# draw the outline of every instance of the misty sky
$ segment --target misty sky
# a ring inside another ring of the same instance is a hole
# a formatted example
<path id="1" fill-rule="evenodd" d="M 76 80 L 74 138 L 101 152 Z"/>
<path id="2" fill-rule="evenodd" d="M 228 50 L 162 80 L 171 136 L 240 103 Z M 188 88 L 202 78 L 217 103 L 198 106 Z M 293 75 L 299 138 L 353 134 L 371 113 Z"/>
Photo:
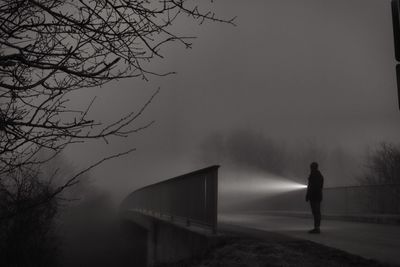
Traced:
<path id="1" fill-rule="evenodd" d="M 186 19 L 179 20 L 174 29 L 184 35 L 197 35 L 192 49 L 186 49 L 177 43 L 167 47 L 162 51 L 166 59 L 154 61 L 149 67 L 154 71 L 177 71 L 176 75 L 165 77 L 153 77 L 147 82 L 135 79 L 116 81 L 102 88 L 90 89 L 73 99 L 76 105 L 82 105 L 89 100 L 88 96 L 94 93 L 99 96 L 91 115 L 104 121 L 116 118 L 125 112 L 136 109 L 160 86 L 161 91 L 139 122 L 155 120 L 156 124 L 138 135 L 125 139 L 112 139 L 108 146 L 103 141 L 71 146 L 66 152 L 66 156 L 78 169 L 106 155 L 137 146 L 138 151 L 116 161 L 110 161 L 92 171 L 91 175 L 95 182 L 112 193 L 121 197 L 141 186 L 205 166 L 199 161 L 200 145 L 208 135 L 217 133 L 225 135 L 238 130 L 261 133 L 266 136 L 292 144 L 306 140 L 311 140 L 327 146 L 339 146 L 353 152 L 362 151 L 367 147 L 382 141 L 400 142 L 400 112 L 398 108 L 390 4 L 389 0 L 227 0 L 216 0 L 213 6 L 219 16 L 225 18 L 237 16 L 236 27 L 215 23 L 206 23 L 201 26 Z"/>

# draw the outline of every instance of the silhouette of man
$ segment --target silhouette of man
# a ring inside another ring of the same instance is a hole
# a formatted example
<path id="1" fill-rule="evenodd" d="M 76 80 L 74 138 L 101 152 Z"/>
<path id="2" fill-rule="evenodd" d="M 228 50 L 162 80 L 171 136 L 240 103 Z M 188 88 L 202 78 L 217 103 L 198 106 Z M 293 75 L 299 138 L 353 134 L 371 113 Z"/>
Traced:
<path id="1" fill-rule="evenodd" d="M 318 168 L 318 162 L 312 162 L 310 166 L 311 172 L 308 179 L 308 183 L 306 197 L 306 201 L 310 203 L 311 209 L 314 219 L 314 229 L 310 230 L 309 233 L 320 233 L 321 214 L 321 210 L 322 192 L 324 179 L 321 173 Z"/>

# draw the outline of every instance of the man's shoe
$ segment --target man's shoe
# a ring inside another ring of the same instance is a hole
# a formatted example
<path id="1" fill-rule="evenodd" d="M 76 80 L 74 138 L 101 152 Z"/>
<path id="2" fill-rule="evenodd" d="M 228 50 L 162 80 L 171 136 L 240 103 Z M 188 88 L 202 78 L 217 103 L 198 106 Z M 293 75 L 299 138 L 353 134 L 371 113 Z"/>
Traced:
<path id="1" fill-rule="evenodd" d="M 320 233 L 320 229 L 318 228 L 316 228 L 311 230 L 307 233 L 314 234 L 319 234 Z"/>

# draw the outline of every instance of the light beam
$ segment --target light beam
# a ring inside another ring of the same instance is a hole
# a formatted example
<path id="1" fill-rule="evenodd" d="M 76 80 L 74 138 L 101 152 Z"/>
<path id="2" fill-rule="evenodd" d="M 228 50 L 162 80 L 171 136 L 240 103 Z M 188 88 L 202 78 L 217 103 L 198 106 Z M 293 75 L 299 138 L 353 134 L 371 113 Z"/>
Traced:
<path id="1" fill-rule="evenodd" d="M 238 177 L 235 177 L 234 181 L 226 182 L 222 182 L 220 186 L 221 193 L 232 194 L 238 194 L 265 195 L 278 194 L 297 190 L 301 190 L 307 188 L 307 185 L 296 182 L 288 178 L 269 174 L 261 175 L 253 175 L 255 174 Z"/>

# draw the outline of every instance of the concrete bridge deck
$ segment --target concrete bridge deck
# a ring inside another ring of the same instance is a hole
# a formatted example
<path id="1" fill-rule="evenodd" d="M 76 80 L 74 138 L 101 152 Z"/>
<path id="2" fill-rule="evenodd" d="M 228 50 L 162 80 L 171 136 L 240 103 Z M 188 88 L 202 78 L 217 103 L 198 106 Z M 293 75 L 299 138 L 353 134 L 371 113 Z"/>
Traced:
<path id="1" fill-rule="evenodd" d="M 318 235 L 313 235 L 306 233 L 313 225 L 312 219 L 306 218 L 292 217 L 263 214 L 253 214 L 249 213 L 241 214 L 238 213 L 234 214 L 219 214 L 219 223 L 223 224 L 234 225 L 277 233 L 308 240 L 335 248 L 370 259 L 375 259 L 384 262 L 400 265 L 400 226 L 396 225 L 387 225 L 345 221 L 331 220 L 326 220 L 322 222 L 322 234 Z"/>

